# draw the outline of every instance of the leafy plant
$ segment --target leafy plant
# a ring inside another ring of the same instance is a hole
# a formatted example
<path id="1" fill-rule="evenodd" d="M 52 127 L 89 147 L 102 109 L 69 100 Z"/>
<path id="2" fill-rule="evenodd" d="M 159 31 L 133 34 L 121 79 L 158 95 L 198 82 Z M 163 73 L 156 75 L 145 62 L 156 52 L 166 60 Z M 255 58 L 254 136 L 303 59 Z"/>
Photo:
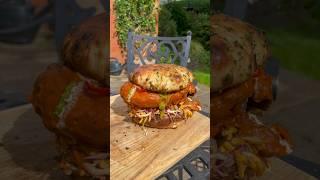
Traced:
<path id="1" fill-rule="evenodd" d="M 304 3 L 304 7 L 307 11 L 308 12 L 312 15 L 311 16 L 319 21 L 320 21 L 320 1 L 316 0 L 304 0 L 303 3 Z"/>
<path id="2" fill-rule="evenodd" d="M 156 31 L 156 25 L 155 4 L 155 0 L 135 0 L 131 1 L 125 0 L 116 0 L 114 6 L 116 14 L 116 29 L 120 45 L 124 48 L 126 47 L 127 37 L 128 31 L 131 30 L 137 33 L 142 34 L 154 34 Z"/>
<path id="3" fill-rule="evenodd" d="M 173 20 L 176 24 L 176 31 L 178 36 L 184 36 L 188 30 L 192 30 L 192 38 L 200 42 L 205 48 L 205 49 L 209 50 L 210 30 L 210 20 L 209 11 L 205 11 L 200 13 L 195 9 L 202 9 L 197 7 L 195 1 L 191 1 L 189 4 L 189 1 L 178 1 L 176 2 L 172 2 L 165 5 L 161 8 L 159 28 L 160 28 L 161 35 L 167 36 L 171 32 L 175 32 L 174 27 L 168 26 L 168 22 L 172 23 Z M 201 0 L 201 4 L 210 6 L 210 2 L 207 0 Z M 193 10 L 188 11 L 185 9 L 189 6 L 192 6 Z"/>
<path id="4" fill-rule="evenodd" d="M 177 26 L 176 22 L 172 19 L 172 15 L 170 11 L 164 6 L 162 6 L 159 15 L 159 35 L 162 36 L 177 36 Z"/>
<path id="5" fill-rule="evenodd" d="M 161 57 L 160 60 L 160 62 L 158 63 L 163 64 L 171 64 L 171 62 L 170 58 Z"/>
<path id="6" fill-rule="evenodd" d="M 210 51 L 206 50 L 200 43 L 194 40 L 191 43 L 190 56 L 191 63 L 187 66 L 192 70 L 196 80 L 201 84 L 204 84 L 210 86 Z"/>
<path id="7" fill-rule="evenodd" d="M 205 49 L 202 45 L 202 44 L 195 40 L 192 40 L 191 44 L 190 53 L 190 57 L 191 61 L 189 65 L 191 69 L 201 69 L 205 70 L 209 68 L 210 60 L 210 51 Z"/>
<path id="8" fill-rule="evenodd" d="M 183 7 L 187 8 L 193 11 L 209 14 L 210 12 L 210 0 L 182 0 L 180 1 L 176 1 L 176 3 Z M 216 7 L 216 1 L 218 1 L 219 0 L 215 0 L 215 2 L 214 3 Z"/>
<path id="9" fill-rule="evenodd" d="M 163 64 L 171 64 L 173 57 L 174 59 L 175 54 L 174 52 L 169 49 L 171 49 L 170 46 L 169 46 L 162 44 L 158 52 L 158 56 L 162 57 L 160 59 L 160 63 Z M 177 57 L 174 62 L 174 64 L 180 64 L 180 60 L 179 57 Z M 166 51 L 169 51 L 169 53 L 167 57 L 164 57 L 164 56 L 166 53 Z"/>
<path id="10" fill-rule="evenodd" d="M 170 12 L 172 16 L 172 19 L 176 22 L 177 28 L 177 33 L 180 35 L 185 35 L 187 31 L 191 29 L 191 24 L 188 20 L 188 14 L 186 10 L 180 4 L 176 2 L 172 2 L 165 5 L 165 6 Z"/>
<path id="11" fill-rule="evenodd" d="M 200 42 L 206 50 L 210 50 L 209 49 L 210 43 L 209 45 L 210 39 L 210 22 L 209 15 L 207 14 L 202 13 L 198 14 L 194 13 L 191 13 L 189 17 L 189 21 L 192 22 L 191 30 L 192 32 L 192 38 Z"/>

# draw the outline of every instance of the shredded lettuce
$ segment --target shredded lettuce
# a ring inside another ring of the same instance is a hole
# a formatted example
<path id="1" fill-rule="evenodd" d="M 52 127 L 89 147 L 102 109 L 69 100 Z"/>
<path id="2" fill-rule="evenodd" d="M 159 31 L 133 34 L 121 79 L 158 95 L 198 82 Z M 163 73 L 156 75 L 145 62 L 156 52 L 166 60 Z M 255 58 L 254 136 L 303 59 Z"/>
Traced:
<path id="1" fill-rule="evenodd" d="M 146 122 L 150 122 L 152 118 L 153 119 L 160 119 L 160 120 L 165 117 L 167 117 L 171 120 L 173 121 L 178 118 L 183 119 L 187 119 L 191 117 L 193 113 L 193 111 L 191 110 L 189 105 L 181 105 L 183 104 L 175 105 L 165 106 L 165 104 L 161 103 L 158 108 L 137 109 L 132 109 L 129 114 L 130 117 L 135 118 L 139 118 L 139 120 L 138 124 L 144 126 Z"/>
<path id="2" fill-rule="evenodd" d="M 131 102 L 131 98 L 132 98 L 136 91 L 136 87 L 134 87 L 130 89 L 128 93 L 128 96 L 127 101 L 130 102 Z"/>
<path id="3" fill-rule="evenodd" d="M 67 103 L 67 99 L 69 99 L 69 96 L 73 93 L 71 93 L 74 86 L 75 88 L 76 83 L 74 82 L 73 82 L 69 84 L 65 89 L 62 95 L 61 96 L 59 101 L 58 104 L 55 109 L 54 114 L 55 115 L 56 115 L 59 119 Z"/>

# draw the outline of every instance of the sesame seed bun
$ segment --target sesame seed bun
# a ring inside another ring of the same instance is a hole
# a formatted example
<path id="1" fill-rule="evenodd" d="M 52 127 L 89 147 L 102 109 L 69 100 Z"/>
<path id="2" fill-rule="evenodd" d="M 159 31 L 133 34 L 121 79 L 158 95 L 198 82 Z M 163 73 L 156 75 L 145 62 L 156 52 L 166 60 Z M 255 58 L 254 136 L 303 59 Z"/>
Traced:
<path id="1" fill-rule="evenodd" d="M 137 68 L 130 76 L 130 81 L 133 83 L 142 87 L 146 90 L 159 93 L 169 93 L 182 90 L 187 87 L 189 83 L 192 83 L 193 79 L 193 75 L 187 68 L 173 64 L 147 64 L 149 65 L 144 65 Z"/>

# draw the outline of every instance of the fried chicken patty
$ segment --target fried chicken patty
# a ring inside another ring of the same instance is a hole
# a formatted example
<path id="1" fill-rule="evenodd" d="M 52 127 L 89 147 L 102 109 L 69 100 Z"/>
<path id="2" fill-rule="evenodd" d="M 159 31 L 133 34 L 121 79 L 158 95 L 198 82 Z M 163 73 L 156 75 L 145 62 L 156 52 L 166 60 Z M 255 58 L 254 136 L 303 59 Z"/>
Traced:
<path id="1" fill-rule="evenodd" d="M 191 96 L 195 94 L 196 90 L 195 86 L 191 83 L 187 85 L 187 87 L 179 91 L 167 94 L 160 94 L 153 92 L 147 91 L 141 87 L 130 82 L 126 82 L 121 88 L 120 91 L 120 95 L 121 95 L 125 102 L 131 106 L 133 106 L 141 108 L 157 108 L 162 101 L 166 101 L 167 106 L 168 105 L 177 104 L 187 98 L 187 96 Z"/>

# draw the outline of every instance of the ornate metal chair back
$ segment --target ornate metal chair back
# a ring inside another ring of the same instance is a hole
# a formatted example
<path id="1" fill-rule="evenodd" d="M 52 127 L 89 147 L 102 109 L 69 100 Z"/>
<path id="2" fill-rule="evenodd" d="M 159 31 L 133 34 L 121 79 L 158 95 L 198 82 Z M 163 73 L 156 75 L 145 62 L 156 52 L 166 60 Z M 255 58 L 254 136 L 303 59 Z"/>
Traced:
<path id="1" fill-rule="evenodd" d="M 129 75 L 135 68 L 141 65 L 159 63 L 171 63 L 178 64 L 185 67 L 187 66 L 189 59 L 189 54 L 192 34 L 191 31 L 188 31 L 187 36 L 181 37 L 164 37 L 154 36 L 156 37 L 151 36 L 135 34 L 134 32 L 130 31 L 128 32 L 127 51 L 127 71 Z"/>

